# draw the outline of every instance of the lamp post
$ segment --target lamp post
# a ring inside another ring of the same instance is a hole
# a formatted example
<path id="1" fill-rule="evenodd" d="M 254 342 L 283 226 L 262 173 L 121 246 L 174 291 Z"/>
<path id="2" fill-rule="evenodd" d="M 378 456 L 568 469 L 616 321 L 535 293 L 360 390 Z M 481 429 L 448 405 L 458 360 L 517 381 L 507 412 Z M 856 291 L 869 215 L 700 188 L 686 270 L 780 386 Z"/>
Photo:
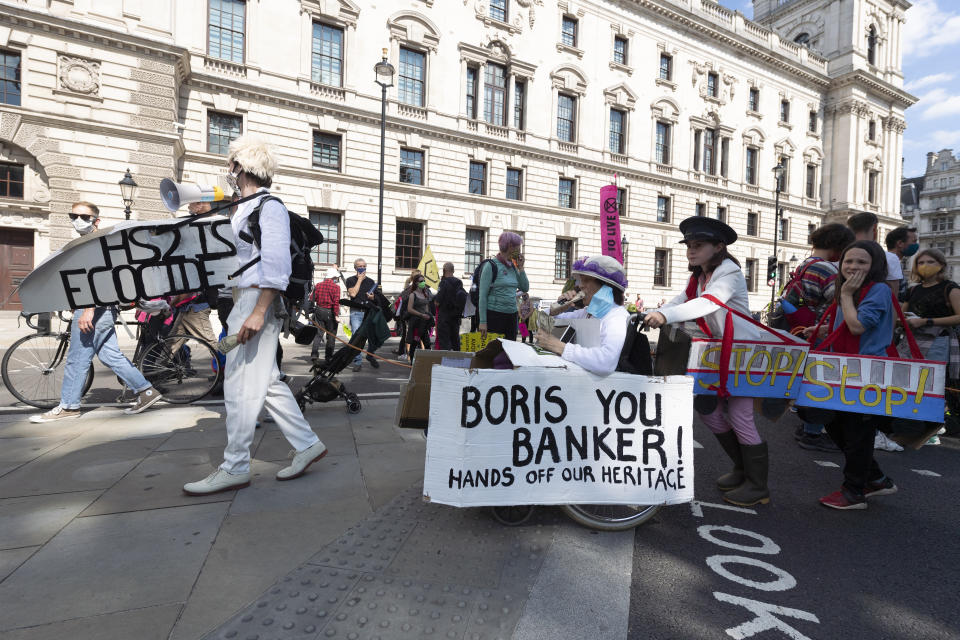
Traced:
<path id="1" fill-rule="evenodd" d="M 393 86 L 394 67 L 387 60 L 387 48 L 382 48 L 382 61 L 375 64 L 375 81 L 382 89 L 381 104 L 381 140 L 380 159 L 379 192 L 378 239 L 377 286 L 382 286 L 382 254 L 383 232 L 384 188 L 385 136 L 385 124 L 387 97 L 387 89 Z"/>
<path id="2" fill-rule="evenodd" d="M 138 185 L 134 180 L 128 167 L 123 177 L 118 183 L 120 187 L 122 199 L 125 207 L 124 212 L 126 221 L 129 220 L 131 215 L 131 207 L 134 201 L 134 196 Z"/>
<path id="3" fill-rule="evenodd" d="M 773 257 L 778 261 L 778 243 L 780 231 L 780 222 L 782 213 L 779 204 L 779 199 L 781 191 L 781 184 L 784 171 L 784 167 L 781 160 L 773 169 L 775 179 L 775 223 L 774 234 Z M 770 308 L 772 313 L 773 307 L 777 290 L 776 275 L 772 276 L 773 284 L 771 287 L 771 303 Z"/>
<path id="4" fill-rule="evenodd" d="M 623 233 L 621 240 L 621 247 L 623 262 L 624 271 L 627 272 L 627 265 L 629 242 L 627 236 Z"/>

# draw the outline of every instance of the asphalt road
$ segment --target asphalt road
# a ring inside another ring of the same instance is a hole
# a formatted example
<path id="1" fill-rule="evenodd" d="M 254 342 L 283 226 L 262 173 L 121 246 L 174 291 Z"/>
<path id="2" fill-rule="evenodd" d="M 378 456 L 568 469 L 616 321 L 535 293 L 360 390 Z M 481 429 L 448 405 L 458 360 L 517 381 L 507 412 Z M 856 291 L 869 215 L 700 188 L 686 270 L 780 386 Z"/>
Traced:
<path id="1" fill-rule="evenodd" d="M 760 428 L 771 447 L 771 503 L 748 510 L 729 509 L 715 487 L 715 478 L 728 470 L 728 464 L 713 436 L 698 422 L 694 438 L 704 446 L 696 450 L 696 495 L 701 503 L 666 508 L 636 531 L 630 621 L 630 639 L 754 638 L 935 639 L 960 638 L 960 546 L 957 542 L 960 520 L 957 495 L 960 491 L 960 439 L 942 438 L 943 444 L 899 453 L 877 452 L 878 463 L 900 488 L 896 494 L 871 499 L 866 511 L 834 511 L 819 505 L 818 498 L 840 487 L 843 455 L 801 450 L 792 438 L 797 419 L 788 413 L 776 424 L 761 420 Z"/>

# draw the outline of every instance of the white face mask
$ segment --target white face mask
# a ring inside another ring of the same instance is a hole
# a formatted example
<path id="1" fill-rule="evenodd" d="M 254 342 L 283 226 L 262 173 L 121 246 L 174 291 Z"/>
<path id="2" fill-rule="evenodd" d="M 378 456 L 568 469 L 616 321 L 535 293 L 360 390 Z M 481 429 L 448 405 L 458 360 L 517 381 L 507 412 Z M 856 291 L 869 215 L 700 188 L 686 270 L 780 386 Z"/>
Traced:
<path id="1" fill-rule="evenodd" d="M 243 171 L 241 168 L 236 174 L 228 171 L 224 177 L 226 183 L 234 193 L 239 193 L 240 189 L 238 185 L 238 180 Z"/>
<path id="2" fill-rule="evenodd" d="M 82 218 L 77 218 L 71 221 L 74 228 L 78 234 L 82 235 L 86 235 L 94 230 L 94 225 L 93 220 L 85 220 Z"/>

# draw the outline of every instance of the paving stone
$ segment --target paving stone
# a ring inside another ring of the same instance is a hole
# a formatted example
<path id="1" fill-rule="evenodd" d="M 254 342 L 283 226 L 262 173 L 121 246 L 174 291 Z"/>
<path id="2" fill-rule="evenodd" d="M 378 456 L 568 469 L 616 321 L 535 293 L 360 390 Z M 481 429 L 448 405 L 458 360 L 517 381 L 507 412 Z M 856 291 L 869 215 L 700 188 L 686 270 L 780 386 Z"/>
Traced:
<path id="1" fill-rule="evenodd" d="M 57 436 L 40 437 L 0 438 L 0 463 L 19 462 L 26 462 L 34 459 L 69 440 L 71 437 Z"/>
<path id="2" fill-rule="evenodd" d="M 161 436 L 167 436 L 195 427 L 201 422 L 222 423 L 219 413 L 200 405 L 176 406 L 158 404 L 142 413 L 134 415 L 126 415 L 121 407 L 106 407 L 95 410 L 96 424 L 77 437 L 77 442 L 102 442 L 141 438 L 151 438 Z"/>
<path id="3" fill-rule="evenodd" d="M 0 581 L 2 581 L 14 571 L 35 552 L 40 547 L 22 547 L 16 549 L 0 550 Z"/>
<path id="4" fill-rule="evenodd" d="M 0 499 L 0 549 L 9 549 L 44 544 L 96 499 L 103 491 L 89 491 Z"/>
<path id="5" fill-rule="evenodd" d="M 61 640 L 66 637 L 72 640 L 108 640 L 134 638 L 138 640 L 166 640 L 168 631 L 174 622 L 182 606 L 178 603 L 70 620 L 4 632 L 3 636 L 4 640 Z"/>

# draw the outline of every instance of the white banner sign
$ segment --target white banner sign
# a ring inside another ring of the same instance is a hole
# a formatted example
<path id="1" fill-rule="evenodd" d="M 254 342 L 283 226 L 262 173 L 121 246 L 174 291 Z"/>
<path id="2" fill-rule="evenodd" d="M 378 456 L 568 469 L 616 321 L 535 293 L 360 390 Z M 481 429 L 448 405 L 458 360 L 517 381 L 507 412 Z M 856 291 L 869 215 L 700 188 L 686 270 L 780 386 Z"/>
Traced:
<path id="1" fill-rule="evenodd" d="M 172 227 L 183 220 L 156 222 L 129 221 L 76 239 L 42 263 L 23 280 L 19 292 L 24 311 L 31 313 L 105 306 L 226 285 L 227 277 L 238 269 L 235 242 L 229 219 L 221 215 L 198 220 L 177 228 Z"/>
<path id="2" fill-rule="evenodd" d="M 675 504 L 693 500 L 692 378 L 680 376 L 657 378 L 617 373 L 603 377 L 582 371 L 541 368 L 467 370 L 436 366 L 433 370 L 423 496 L 429 501 L 458 506 L 549 504 Z"/>

